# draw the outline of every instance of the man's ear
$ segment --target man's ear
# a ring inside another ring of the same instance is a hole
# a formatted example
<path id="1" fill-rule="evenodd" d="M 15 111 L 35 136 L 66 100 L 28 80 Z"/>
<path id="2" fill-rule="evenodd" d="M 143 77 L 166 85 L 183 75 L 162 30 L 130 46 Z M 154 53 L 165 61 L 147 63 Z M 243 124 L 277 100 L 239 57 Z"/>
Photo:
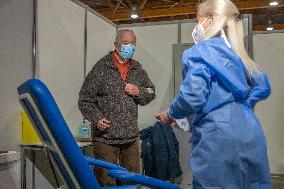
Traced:
<path id="1" fill-rule="evenodd" d="M 210 15 L 209 20 L 209 24 L 212 24 L 214 18 L 213 15 Z"/>
<path id="2" fill-rule="evenodd" d="M 114 42 L 115 49 L 116 48 L 120 47 L 119 46 L 119 43 L 118 42 Z"/>
<path id="3" fill-rule="evenodd" d="M 116 42 L 114 42 L 114 51 L 118 49 L 118 43 Z"/>

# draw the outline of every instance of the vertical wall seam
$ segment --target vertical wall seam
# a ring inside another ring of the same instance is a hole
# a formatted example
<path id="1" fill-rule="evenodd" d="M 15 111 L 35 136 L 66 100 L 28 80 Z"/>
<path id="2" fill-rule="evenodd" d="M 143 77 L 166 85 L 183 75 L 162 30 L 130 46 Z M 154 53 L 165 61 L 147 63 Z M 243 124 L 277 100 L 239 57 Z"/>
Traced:
<path id="1" fill-rule="evenodd" d="M 181 44 L 181 23 L 178 23 L 178 44 Z"/>
<path id="2" fill-rule="evenodd" d="M 38 26 L 37 21 L 37 0 L 33 0 L 33 19 L 32 36 L 32 77 L 33 79 L 36 78 L 37 62 L 38 49 L 37 48 L 37 27 L 38 29 L 37 24 Z"/>
<path id="3" fill-rule="evenodd" d="M 248 41 L 249 39 L 249 44 L 248 46 L 249 52 L 248 52 L 251 58 L 254 59 L 254 55 L 253 44 L 253 32 L 252 19 L 252 15 L 248 15 L 248 34 L 249 38 Z"/>
<path id="4" fill-rule="evenodd" d="M 86 77 L 86 73 L 87 75 L 86 71 L 87 67 L 86 69 L 87 65 L 87 33 L 88 35 L 87 28 L 87 11 L 88 13 L 87 9 L 85 9 L 85 13 L 84 26 L 84 63 L 83 61 L 84 69 L 84 80 Z"/>

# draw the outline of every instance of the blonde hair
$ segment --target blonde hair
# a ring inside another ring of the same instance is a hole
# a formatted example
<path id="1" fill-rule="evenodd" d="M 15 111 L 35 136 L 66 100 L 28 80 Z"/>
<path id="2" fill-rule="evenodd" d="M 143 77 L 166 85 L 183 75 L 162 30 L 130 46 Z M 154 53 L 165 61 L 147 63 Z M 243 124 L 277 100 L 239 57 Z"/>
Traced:
<path id="1" fill-rule="evenodd" d="M 249 73 L 251 77 L 252 73 L 259 72 L 259 68 L 253 60 L 251 59 L 246 51 L 244 44 L 244 35 L 243 26 L 238 16 L 240 14 L 236 6 L 229 0 L 208 0 L 198 6 L 198 12 L 199 16 L 206 17 L 212 16 L 213 18 L 212 22 L 205 34 L 206 39 L 212 38 L 220 33 L 222 29 L 224 29 L 227 37 L 232 47 L 235 52 L 242 60 Z"/>

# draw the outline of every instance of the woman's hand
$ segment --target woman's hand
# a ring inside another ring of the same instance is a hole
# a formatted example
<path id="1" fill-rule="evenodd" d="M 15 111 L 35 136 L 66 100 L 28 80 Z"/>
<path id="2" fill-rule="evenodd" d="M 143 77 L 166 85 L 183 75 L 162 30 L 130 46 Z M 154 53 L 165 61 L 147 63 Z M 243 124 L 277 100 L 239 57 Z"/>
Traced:
<path id="1" fill-rule="evenodd" d="M 171 124 L 175 121 L 171 119 L 170 118 L 168 112 L 168 110 L 165 110 L 165 111 L 158 113 L 155 115 L 156 119 L 157 119 L 166 124 Z"/>

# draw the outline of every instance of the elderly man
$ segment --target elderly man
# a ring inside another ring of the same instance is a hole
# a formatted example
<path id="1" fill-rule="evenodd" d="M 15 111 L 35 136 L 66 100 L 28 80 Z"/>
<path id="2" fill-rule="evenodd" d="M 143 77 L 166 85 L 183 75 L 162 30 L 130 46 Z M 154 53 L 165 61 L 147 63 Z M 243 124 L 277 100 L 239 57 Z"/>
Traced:
<path id="1" fill-rule="evenodd" d="M 152 101 L 155 97 L 155 88 L 141 64 L 132 58 L 135 51 L 136 43 L 136 38 L 135 34 L 132 30 L 125 29 L 118 31 L 114 44 L 115 50 L 98 61 L 87 76 L 80 91 L 79 102 L 79 108 L 83 115 L 93 124 L 94 154 L 96 158 L 109 162 L 118 164 L 132 172 L 139 172 L 139 154 L 140 144 L 138 124 L 138 105 L 146 105 Z M 98 168 L 96 171 L 97 178 L 102 185 L 116 185 L 116 181 L 106 175 L 108 171 Z"/>

